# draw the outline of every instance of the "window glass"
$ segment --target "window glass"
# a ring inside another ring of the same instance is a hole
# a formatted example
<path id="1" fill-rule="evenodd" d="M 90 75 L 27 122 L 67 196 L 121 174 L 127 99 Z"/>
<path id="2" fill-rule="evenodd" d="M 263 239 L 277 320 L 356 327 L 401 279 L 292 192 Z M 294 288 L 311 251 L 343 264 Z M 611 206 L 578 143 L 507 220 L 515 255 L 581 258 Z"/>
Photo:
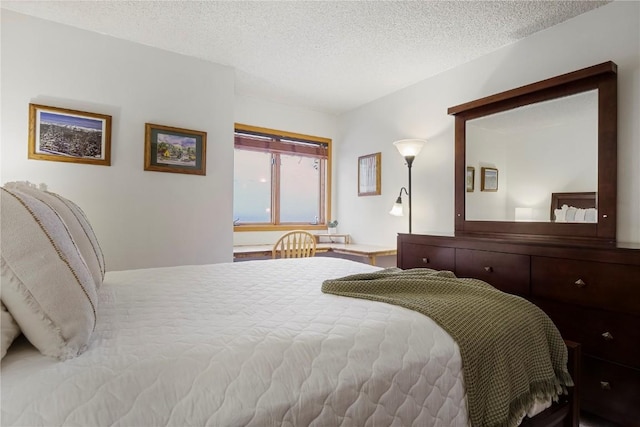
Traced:
<path id="1" fill-rule="evenodd" d="M 271 153 L 235 149 L 234 157 L 234 223 L 271 223 Z"/>
<path id="2" fill-rule="evenodd" d="M 280 222 L 285 223 L 290 222 L 315 224 L 319 222 L 320 210 L 320 171 L 321 163 L 319 159 L 310 157 L 280 154 Z"/>

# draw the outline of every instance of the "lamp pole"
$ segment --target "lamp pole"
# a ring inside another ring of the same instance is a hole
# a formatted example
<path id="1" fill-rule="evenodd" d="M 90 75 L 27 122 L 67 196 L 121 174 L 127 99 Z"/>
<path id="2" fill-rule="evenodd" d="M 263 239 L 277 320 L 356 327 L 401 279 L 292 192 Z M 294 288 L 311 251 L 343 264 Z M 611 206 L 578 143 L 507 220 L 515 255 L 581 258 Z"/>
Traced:
<path id="1" fill-rule="evenodd" d="M 408 169 L 408 205 L 409 215 L 408 213 L 409 221 L 409 234 L 413 233 L 412 232 L 412 179 L 412 175 L 411 171 L 413 162 L 416 156 L 404 156 L 407 163 Z"/>

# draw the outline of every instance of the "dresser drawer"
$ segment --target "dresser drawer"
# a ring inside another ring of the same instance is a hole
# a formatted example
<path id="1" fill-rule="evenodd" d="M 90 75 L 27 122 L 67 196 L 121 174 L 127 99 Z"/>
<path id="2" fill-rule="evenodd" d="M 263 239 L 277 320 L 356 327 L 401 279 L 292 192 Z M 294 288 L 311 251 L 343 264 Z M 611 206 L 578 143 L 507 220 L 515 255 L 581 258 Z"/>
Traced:
<path id="1" fill-rule="evenodd" d="M 456 268 L 455 272 L 458 277 L 467 277 L 476 278 L 487 282 L 502 291 L 523 296 L 529 296 L 530 266 L 530 257 L 526 255 L 504 253 L 478 250 L 464 249 L 456 249 Z"/>
<path id="2" fill-rule="evenodd" d="M 580 343 L 582 347 L 582 353 L 633 367 L 640 368 L 640 326 L 640 316 L 636 316 L 622 313 L 616 313 L 534 298 L 532 301 L 546 312 L 558 328 L 563 338 Z"/>
<path id="3" fill-rule="evenodd" d="M 637 295 L 640 291 L 640 266 L 625 265 L 552 258 L 534 256 L 531 260 L 531 292 L 533 296 L 568 302 L 590 307 L 640 314 L 640 299 Z"/>
<path id="4" fill-rule="evenodd" d="M 589 357 L 583 357 L 581 384 L 581 409 L 625 426 L 640 426 L 640 370 L 636 370 Z"/>
<path id="5" fill-rule="evenodd" d="M 415 244 L 409 243 L 402 244 L 402 251 L 401 268 L 405 269 L 414 268 L 430 268 L 436 270 L 445 270 L 454 271 L 455 265 L 455 252 L 454 248 Z"/>

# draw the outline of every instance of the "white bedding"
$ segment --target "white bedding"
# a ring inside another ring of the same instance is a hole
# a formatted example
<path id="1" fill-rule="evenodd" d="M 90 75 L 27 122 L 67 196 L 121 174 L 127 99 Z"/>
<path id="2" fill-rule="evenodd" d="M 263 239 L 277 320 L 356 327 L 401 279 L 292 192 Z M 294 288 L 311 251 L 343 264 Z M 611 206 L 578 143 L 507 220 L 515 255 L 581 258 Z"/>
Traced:
<path id="1" fill-rule="evenodd" d="M 318 426 L 467 426 L 467 415 L 460 352 L 452 338 L 426 316 L 394 305 L 321 294 L 322 280 L 377 269 L 368 265 L 334 258 L 307 258 L 108 272 L 99 293 L 98 321 L 87 351 L 79 357 L 63 362 L 42 355 L 22 339 L 14 343 L 1 363 L 2 425 L 139 426 L 189 425 Z"/>

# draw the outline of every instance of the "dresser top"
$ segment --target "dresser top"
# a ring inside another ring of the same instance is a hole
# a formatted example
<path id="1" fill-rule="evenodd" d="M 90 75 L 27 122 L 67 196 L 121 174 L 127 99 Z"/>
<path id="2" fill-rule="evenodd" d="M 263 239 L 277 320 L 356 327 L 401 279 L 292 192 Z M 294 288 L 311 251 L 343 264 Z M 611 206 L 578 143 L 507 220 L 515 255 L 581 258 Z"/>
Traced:
<path id="1" fill-rule="evenodd" d="M 398 244 L 405 243 L 440 246 L 501 252 L 508 253 L 518 253 L 528 255 L 579 259 L 627 264 L 640 265 L 640 243 L 629 243 L 619 242 L 611 243 L 605 242 L 601 243 L 573 241 L 567 239 L 561 240 L 548 240 L 535 236 L 524 236 L 520 239 L 514 237 L 506 238 L 496 235 L 455 235 L 443 233 L 437 234 L 402 234 L 398 235 Z"/>

